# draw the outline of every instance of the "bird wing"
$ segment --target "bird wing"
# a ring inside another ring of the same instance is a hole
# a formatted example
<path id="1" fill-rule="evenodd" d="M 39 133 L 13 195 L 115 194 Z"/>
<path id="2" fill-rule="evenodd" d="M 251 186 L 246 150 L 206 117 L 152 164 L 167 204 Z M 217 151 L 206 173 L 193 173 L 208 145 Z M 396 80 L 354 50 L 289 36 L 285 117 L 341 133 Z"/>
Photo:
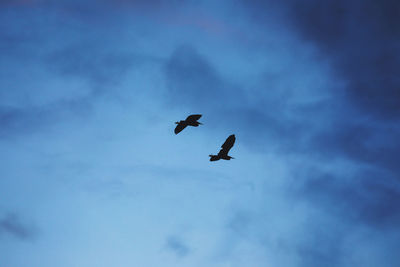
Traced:
<path id="1" fill-rule="evenodd" d="M 201 114 L 195 114 L 188 116 L 186 119 L 186 121 L 195 121 L 199 120 L 202 116 Z"/>
<path id="2" fill-rule="evenodd" d="M 235 142 L 235 135 L 230 135 L 226 140 L 222 146 L 220 146 L 224 149 L 228 149 L 227 150 L 231 149 Z"/>
<path id="3" fill-rule="evenodd" d="M 233 146 L 235 142 L 235 135 L 230 135 L 226 140 L 222 146 L 220 147 L 222 148 L 219 153 L 220 154 L 228 154 L 229 151 Z"/>
<path id="4" fill-rule="evenodd" d="M 182 130 L 186 128 L 187 124 L 185 123 L 178 123 L 178 124 L 175 129 L 174 131 L 176 135 L 177 134 L 182 131 Z"/>

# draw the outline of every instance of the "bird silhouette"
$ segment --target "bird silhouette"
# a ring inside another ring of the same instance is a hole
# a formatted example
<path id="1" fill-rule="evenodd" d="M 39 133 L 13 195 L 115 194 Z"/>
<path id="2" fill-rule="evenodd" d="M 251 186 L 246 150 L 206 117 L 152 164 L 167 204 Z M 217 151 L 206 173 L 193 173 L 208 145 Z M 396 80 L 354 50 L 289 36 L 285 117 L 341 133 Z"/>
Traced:
<path id="1" fill-rule="evenodd" d="M 189 116 L 184 120 L 182 120 L 178 122 L 175 122 L 177 125 L 174 131 L 175 133 L 176 135 L 188 126 L 192 126 L 197 127 L 203 123 L 196 121 L 200 119 L 202 115 L 200 114 L 194 114 Z"/>
<path id="2" fill-rule="evenodd" d="M 221 147 L 222 148 L 217 155 L 209 155 L 210 159 L 210 161 L 216 161 L 222 159 L 227 160 L 234 159 L 233 157 L 229 156 L 228 155 L 228 154 L 230 150 L 233 146 L 235 142 L 235 136 L 234 134 L 229 136 Z"/>

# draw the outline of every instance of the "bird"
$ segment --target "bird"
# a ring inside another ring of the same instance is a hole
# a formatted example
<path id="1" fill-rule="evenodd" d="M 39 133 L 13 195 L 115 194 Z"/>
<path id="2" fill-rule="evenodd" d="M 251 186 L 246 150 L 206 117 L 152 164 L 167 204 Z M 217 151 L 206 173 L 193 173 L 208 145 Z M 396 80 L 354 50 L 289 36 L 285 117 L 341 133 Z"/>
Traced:
<path id="1" fill-rule="evenodd" d="M 177 124 L 177 125 L 174 131 L 175 133 L 176 135 L 188 126 L 192 126 L 197 127 L 200 125 L 202 125 L 203 124 L 197 121 L 203 116 L 200 114 L 194 114 L 189 116 L 184 120 L 177 122 L 174 123 Z"/>
<path id="2" fill-rule="evenodd" d="M 222 159 L 227 160 L 234 159 L 233 157 L 229 156 L 228 155 L 228 154 L 230 150 L 233 146 L 235 142 L 236 139 L 234 134 L 233 134 L 229 136 L 221 147 L 222 148 L 217 155 L 209 155 L 210 159 L 210 161 L 216 161 Z"/>

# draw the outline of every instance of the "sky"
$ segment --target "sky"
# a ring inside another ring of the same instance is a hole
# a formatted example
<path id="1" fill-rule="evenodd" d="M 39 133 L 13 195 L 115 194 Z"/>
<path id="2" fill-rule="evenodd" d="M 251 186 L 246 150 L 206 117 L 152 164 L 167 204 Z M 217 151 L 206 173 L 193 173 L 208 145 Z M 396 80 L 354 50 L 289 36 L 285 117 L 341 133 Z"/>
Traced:
<path id="1" fill-rule="evenodd" d="M 4 0 L 0 5 L 0 267 L 159 267 L 306 267 L 313 266 L 336 267 L 395 267 L 400 263 L 400 169 L 398 159 L 400 148 L 400 75 L 400 3 L 396 0 L 288 0 L 284 1 L 260 0 L 168 0 Z M 208 155 L 217 153 L 225 139 L 235 133 L 236 142 L 230 153 L 235 160 L 210 162 Z M 191 114 L 203 114 L 201 127 L 189 127 L 178 135 L 173 134 L 175 123 Z"/>

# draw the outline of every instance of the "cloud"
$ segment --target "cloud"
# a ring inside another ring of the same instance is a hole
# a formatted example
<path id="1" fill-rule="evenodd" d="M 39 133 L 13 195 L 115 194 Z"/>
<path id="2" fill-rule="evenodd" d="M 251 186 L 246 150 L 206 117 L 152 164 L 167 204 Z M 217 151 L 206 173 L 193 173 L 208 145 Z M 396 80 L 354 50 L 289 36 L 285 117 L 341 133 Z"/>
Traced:
<path id="1" fill-rule="evenodd" d="M 344 166 L 342 170 L 330 171 L 323 171 L 319 168 L 298 171 L 294 178 L 296 182 L 289 191 L 293 196 L 293 201 L 301 204 L 307 219 L 302 225 L 303 236 L 298 243 L 293 244 L 297 249 L 303 266 L 351 266 L 365 264 L 365 259 L 354 254 L 364 250 L 367 242 L 378 242 L 382 238 L 385 244 L 383 250 L 391 251 L 391 246 L 398 242 L 392 238 L 400 233 L 396 228 L 400 221 L 400 184 L 395 177 L 378 169 L 356 167 L 355 171 L 346 171 Z M 396 254 L 386 254 L 386 258 L 378 260 L 382 266 L 391 266 L 390 262 L 397 258 Z M 374 246 L 373 253 L 374 261 L 379 257 L 380 246 Z M 371 237 L 367 241 L 360 237 L 360 233 Z M 377 237 L 374 233 L 380 233 L 381 237 Z"/>
<path id="2" fill-rule="evenodd" d="M 133 64 L 135 59 L 133 56 L 126 52 L 108 51 L 102 47 L 97 45 L 95 40 L 93 40 L 85 44 L 78 44 L 69 46 L 52 53 L 51 55 L 47 57 L 47 63 L 50 69 L 57 70 L 59 74 L 67 76 L 77 76 L 81 78 L 87 79 L 91 82 L 96 84 L 97 87 L 107 85 L 112 82 L 118 82 L 121 78 Z"/>
<path id="3" fill-rule="evenodd" d="M 345 220 L 352 220 L 358 224 L 365 224 L 371 227 L 390 230 L 400 223 L 400 185 L 396 178 L 381 171 L 367 169 L 362 171 L 357 171 L 356 175 L 336 176 L 331 173 L 319 173 L 314 170 L 304 174 L 305 182 L 301 190 L 301 198 L 324 210 L 327 210 Z"/>
<path id="4" fill-rule="evenodd" d="M 397 254 L 391 251 L 400 244 L 397 237 L 400 233 L 397 228 L 400 218 L 400 185 L 396 178 L 385 173 L 378 169 L 368 168 L 361 169 L 358 165 L 352 166 L 336 166 L 331 170 L 323 170 L 322 164 L 315 162 L 315 168 L 307 168 L 308 160 L 303 156 L 301 160 L 306 164 L 294 165 L 288 177 L 279 177 L 283 180 L 283 187 L 274 188 L 272 183 L 265 182 L 265 188 L 259 188 L 245 202 L 242 195 L 240 201 L 247 204 L 235 205 L 226 227 L 227 234 L 226 249 L 231 252 L 225 257 L 230 257 L 241 244 L 251 243 L 263 248 L 272 262 L 278 262 L 283 266 L 355 266 L 364 265 L 373 260 L 376 264 L 370 266 L 392 266 L 391 262 L 397 261 Z M 369 249 L 370 257 L 362 257 Z"/>
<path id="5" fill-rule="evenodd" d="M 20 132 L 31 132 L 32 128 L 36 127 L 38 123 L 41 119 L 40 112 L 38 113 L 33 110 L 21 110 L 13 108 L 8 108 L 2 107 L 0 110 L 0 122 L 2 126 L 0 132 L 0 138 L 10 137 Z"/>
<path id="6" fill-rule="evenodd" d="M 254 111 L 260 116 L 248 116 L 269 127 L 260 127 L 257 132 L 274 141 L 283 153 L 302 159 L 305 165 L 312 164 L 322 171 L 324 165 L 337 161 L 352 162 L 354 168 L 362 174 L 356 175 L 336 174 L 340 177 L 358 181 L 349 184 L 343 179 L 339 179 L 333 174 L 325 174 L 337 178 L 320 180 L 317 172 L 308 173 L 304 179 L 308 179 L 310 187 L 315 181 L 324 181 L 319 189 L 313 190 L 321 199 L 307 191 L 301 198 L 310 200 L 313 205 L 321 204 L 326 209 L 335 209 L 342 196 L 347 206 L 354 209 L 354 214 L 349 213 L 373 227 L 387 226 L 397 223 L 398 218 L 394 215 L 398 212 L 395 205 L 399 202 L 397 189 L 380 184 L 372 185 L 376 181 L 384 181 L 395 184 L 400 170 L 396 160 L 400 147 L 396 137 L 400 132 L 397 120 L 400 109 L 396 103 L 399 91 L 398 79 L 392 72 L 400 66 L 399 57 L 390 52 L 398 43 L 396 35 L 399 16 L 393 16 L 399 9 L 396 1 L 384 1 L 380 3 L 352 1 L 330 1 L 322 3 L 315 1 L 302 2 L 298 1 L 290 1 L 288 5 L 278 5 L 263 1 L 254 1 L 243 5 L 254 15 L 261 28 L 270 26 L 270 17 L 261 14 L 276 12 L 273 16 L 290 30 L 298 33 L 300 38 L 298 42 L 310 42 L 318 48 L 319 60 L 326 57 L 332 63 L 333 79 L 346 81 L 343 87 L 327 87 L 331 97 L 312 105 L 284 105 L 275 109 L 276 113 L 284 114 L 289 110 L 297 111 L 294 115 L 271 117 L 269 111 Z M 362 171 L 365 166 L 376 171 Z M 286 98 L 282 103 L 288 103 Z M 318 61 L 318 56 L 313 61 Z"/>
<path id="7" fill-rule="evenodd" d="M 33 240 L 36 236 L 37 232 L 33 226 L 22 222 L 18 216 L 12 213 L 9 213 L 5 215 L 0 220 L 0 236 L 5 233 L 6 234 L 10 235 L 20 240 L 25 241 Z"/>
<path id="8" fill-rule="evenodd" d="M 187 256 L 190 252 L 190 250 L 188 246 L 179 238 L 175 236 L 171 236 L 167 238 L 166 243 L 166 248 L 171 251 L 179 257 L 183 257 Z"/>
<path id="9" fill-rule="evenodd" d="M 338 73 L 349 82 L 348 93 L 351 99 L 366 111 L 383 118 L 393 118 L 398 119 L 400 115 L 400 108 L 396 100 L 400 98 L 400 82 L 395 72 L 400 66 L 400 58 L 397 51 L 400 44 L 398 37 L 400 30 L 400 5 L 397 1 L 388 0 L 384 1 L 329 1 L 323 4 L 317 1 L 311 1 L 312 3 L 305 5 L 295 4 L 291 12 L 298 28 L 305 36 L 313 41 L 322 48 L 324 53 L 330 56 L 335 65 Z"/>
<path id="10" fill-rule="evenodd" d="M 399 173 L 400 169 L 396 161 L 396 156 L 400 150 L 400 145 L 396 140 L 400 130 L 398 126 L 394 124 L 364 123 L 361 116 L 356 117 L 349 120 L 343 115 L 342 119 L 334 121 L 334 127 L 327 128 L 315 134 L 311 143 L 319 154 L 325 158 L 330 157 L 344 157 L 350 160 L 354 160 L 360 163 L 368 164 L 372 166 L 377 166 L 394 174 Z"/>
<path id="11" fill-rule="evenodd" d="M 106 27 L 101 31 L 83 31 L 75 26 L 79 25 L 94 29 L 97 25 L 72 19 L 67 24 L 63 19 L 62 15 L 55 17 L 47 11 L 52 10 L 53 5 L 43 5 L 42 14 L 39 9 L 27 9 L 20 12 L 12 10 L 5 14 L 5 21 L 15 21 L 1 33 L 8 42 L 3 48 L 6 56 L 0 67 L 4 68 L 3 75 L 0 80 L 1 85 L 6 89 L 1 92 L 0 117 L 2 124 L 0 131 L 0 138 L 19 136 L 23 134 L 29 134 L 74 117 L 85 118 L 92 110 L 98 99 L 107 94 L 108 99 L 113 97 L 117 98 L 119 92 L 115 88 L 132 68 L 150 60 L 154 60 L 154 57 L 132 52 L 132 48 L 128 48 L 119 46 L 119 38 L 123 35 Z"/>
<path id="12" fill-rule="evenodd" d="M 366 1 L 347 1 L 341 0 L 337 1 L 331 0 L 322 2 L 313 0 L 308 2 L 293 0 L 281 5 L 273 4 L 267 1 L 252 1 L 251 4 L 246 2 L 244 6 L 254 14 L 258 21 L 265 25 L 270 21 L 261 15 L 266 11 L 272 9 L 278 13 L 282 22 L 298 33 L 306 41 L 310 41 L 318 47 L 322 55 L 328 58 L 335 67 L 336 74 L 347 82 L 346 93 L 350 100 L 364 111 L 383 119 L 399 119 L 400 109 L 397 100 L 400 96 L 400 82 L 395 72 L 400 66 L 400 57 L 397 51 L 400 44 L 398 37 L 400 30 L 400 3 L 394 0 L 374 1 L 370 0 Z"/>
<path id="13" fill-rule="evenodd" d="M 75 116 L 79 115 L 79 117 L 84 118 L 89 114 L 92 109 L 92 101 L 94 98 L 90 93 L 88 96 L 75 98 L 77 99 L 65 100 L 61 99 L 53 103 L 35 107 L 33 106 L 22 107 L 18 108 L 6 106 L 0 106 L 0 122 L 2 126 L 0 130 L 0 140 L 18 137 L 22 135 L 30 135 L 39 131 L 46 129 L 46 127 L 51 126 L 58 122 L 63 121 L 71 116 Z"/>
<path id="14" fill-rule="evenodd" d="M 178 105 L 189 105 L 203 108 L 216 109 L 219 103 L 229 104 L 233 97 L 230 93 L 235 92 L 233 87 L 228 92 L 228 86 L 208 60 L 203 56 L 191 45 L 182 45 L 174 50 L 171 56 L 164 65 L 164 70 L 171 103 Z"/>
<path id="15" fill-rule="evenodd" d="M 310 266 L 327 266 L 331 267 L 340 266 L 348 266 L 345 259 L 345 252 L 343 249 L 343 235 L 342 231 L 327 231 L 324 227 L 316 225 L 312 225 L 313 229 L 308 235 L 307 241 L 300 243 L 297 248 L 297 251 L 299 259 L 299 266 L 305 267 Z"/>

